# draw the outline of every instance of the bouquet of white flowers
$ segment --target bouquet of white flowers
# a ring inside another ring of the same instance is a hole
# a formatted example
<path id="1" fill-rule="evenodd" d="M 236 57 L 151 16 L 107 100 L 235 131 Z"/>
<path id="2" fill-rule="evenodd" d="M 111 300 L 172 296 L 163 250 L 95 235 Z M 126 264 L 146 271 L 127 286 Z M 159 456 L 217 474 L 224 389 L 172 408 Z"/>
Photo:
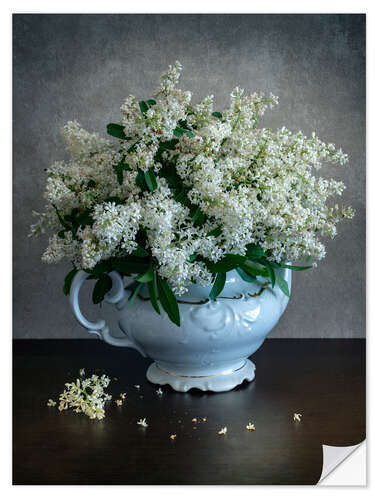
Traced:
<path id="1" fill-rule="evenodd" d="M 224 288 L 226 272 L 235 269 L 245 281 L 252 282 L 259 275 L 289 294 L 288 285 L 274 270 L 281 267 L 302 270 L 312 266 L 299 267 L 286 264 L 303 259 L 314 263 L 325 256 L 325 248 L 318 236 L 335 237 L 337 221 L 354 216 L 351 208 L 328 207 L 327 198 L 343 193 L 344 183 L 313 176 L 313 170 L 320 168 L 323 161 L 338 164 L 347 163 L 347 156 L 332 144 L 326 144 L 313 135 L 308 139 L 302 132 L 292 133 L 284 127 L 275 131 L 258 127 L 259 118 L 277 103 L 277 97 L 254 93 L 248 96 L 238 87 L 232 91 L 229 109 L 221 112 L 214 111 L 212 95 L 193 106 L 190 92 L 175 88 L 182 68 L 177 61 L 161 78 L 161 82 L 150 100 L 137 102 L 134 96 L 127 97 L 121 106 L 122 120 L 106 127 L 111 140 L 86 131 L 76 122 L 68 122 L 63 131 L 70 157 L 69 162 L 56 162 L 49 168 L 45 196 L 48 202 L 45 213 L 37 214 L 38 222 L 31 227 L 34 235 L 48 231 L 54 232 L 42 259 L 46 262 L 56 262 L 65 257 L 73 263 L 73 269 L 65 279 L 64 292 L 68 294 L 73 276 L 81 268 L 97 280 L 93 294 L 93 303 L 99 303 L 112 286 L 108 273 L 114 270 L 131 277 L 138 283 L 129 301 L 134 302 L 143 284 L 147 285 L 152 305 L 159 314 L 159 302 L 174 323 L 181 323 L 176 296 L 184 293 L 190 284 L 212 285 L 210 298 L 215 299 Z"/>

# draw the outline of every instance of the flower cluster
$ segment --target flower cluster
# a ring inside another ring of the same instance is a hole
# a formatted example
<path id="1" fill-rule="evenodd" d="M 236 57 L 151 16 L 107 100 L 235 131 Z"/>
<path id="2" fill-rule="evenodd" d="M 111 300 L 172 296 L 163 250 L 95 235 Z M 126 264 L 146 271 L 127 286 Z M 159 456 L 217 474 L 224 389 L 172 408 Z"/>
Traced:
<path id="1" fill-rule="evenodd" d="M 265 259 L 276 268 L 284 263 L 306 259 L 314 262 L 325 257 L 325 247 L 320 237 L 334 237 L 338 220 L 353 217 L 353 209 L 327 205 L 328 199 L 342 194 L 345 186 L 336 180 L 317 177 L 314 173 L 326 163 L 342 165 L 347 163 L 347 156 L 332 144 L 326 144 L 314 134 L 308 138 L 301 132 L 293 133 L 284 127 L 275 131 L 257 126 L 264 112 L 278 103 L 277 96 L 258 93 L 247 95 L 238 87 L 231 92 L 229 108 L 222 112 L 214 111 L 213 96 L 209 96 L 193 106 L 190 93 L 177 88 L 182 65 L 177 62 L 164 74 L 151 99 L 138 102 L 134 96 L 127 97 L 121 107 L 121 123 L 107 125 L 108 133 L 117 140 L 102 138 L 86 131 L 76 122 L 70 122 L 62 129 L 71 159 L 66 162 L 56 162 L 49 168 L 45 196 L 48 205 L 31 229 L 32 234 L 53 232 L 43 258 L 44 262 L 55 262 L 67 257 L 77 269 L 91 270 L 102 264 L 107 265 L 106 272 L 115 269 L 128 275 L 140 273 L 141 258 L 147 263 L 144 273 L 151 267 L 154 285 L 170 287 L 174 293 L 182 294 L 191 283 L 209 285 L 217 273 L 230 269 L 214 266 L 230 255 L 250 259 L 255 255 L 261 268 Z M 243 271 L 252 276 L 251 269 L 245 267 Z"/>
<path id="2" fill-rule="evenodd" d="M 59 397 L 60 402 L 58 407 L 60 411 L 66 410 L 70 408 L 77 413 L 83 413 L 91 419 L 95 419 L 102 420 L 105 416 L 105 411 L 104 407 L 106 402 L 111 400 L 111 396 L 104 392 L 104 389 L 110 384 L 110 380 L 105 374 L 100 377 L 93 375 L 89 378 L 85 379 L 77 379 L 75 383 L 66 383 L 65 386 L 67 387 Z"/>

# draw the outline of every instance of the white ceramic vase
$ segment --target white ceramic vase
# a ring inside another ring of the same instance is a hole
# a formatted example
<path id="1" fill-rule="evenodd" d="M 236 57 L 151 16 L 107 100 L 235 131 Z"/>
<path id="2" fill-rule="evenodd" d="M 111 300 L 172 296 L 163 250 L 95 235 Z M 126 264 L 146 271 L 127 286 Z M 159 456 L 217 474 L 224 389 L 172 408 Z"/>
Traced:
<path id="1" fill-rule="evenodd" d="M 255 376 L 255 364 L 248 359 L 261 345 L 268 334 L 276 324 L 287 306 L 288 299 L 276 285 L 274 289 L 262 278 L 253 283 L 244 282 L 235 271 L 227 273 L 226 285 L 220 295 L 214 302 L 208 298 L 211 287 L 192 285 L 186 293 L 178 299 L 181 319 L 180 328 L 172 323 L 163 310 L 159 316 L 154 310 L 149 300 L 146 285 L 141 291 L 133 306 L 129 308 L 128 301 L 131 292 L 125 288 L 123 278 L 115 271 L 111 272 L 112 290 L 105 296 L 105 301 L 114 305 L 113 313 L 123 334 L 122 338 L 114 337 L 103 319 L 93 322 L 88 321 L 80 311 L 78 297 L 80 288 L 89 275 L 83 271 L 79 271 L 73 280 L 70 296 L 70 302 L 76 318 L 88 331 L 108 343 L 116 346 L 133 348 L 155 361 L 149 366 L 146 376 L 149 381 L 159 385 L 168 384 L 176 390 L 185 392 L 193 387 L 206 391 L 228 391 L 246 380 L 251 381 Z M 277 270 L 287 282 L 291 290 L 291 271 L 287 269 Z"/>

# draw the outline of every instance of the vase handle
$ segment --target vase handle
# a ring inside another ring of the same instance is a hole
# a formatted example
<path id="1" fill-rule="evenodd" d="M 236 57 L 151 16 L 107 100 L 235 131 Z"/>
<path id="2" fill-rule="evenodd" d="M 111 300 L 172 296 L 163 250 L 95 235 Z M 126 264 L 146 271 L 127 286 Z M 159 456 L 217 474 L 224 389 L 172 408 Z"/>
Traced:
<path id="1" fill-rule="evenodd" d="M 83 283 L 85 282 L 89 274 L 82 270 L 80 270 L 75 276 L 72 283 L 70 293 L 70 304 L 75 317 L 80 324 L 87 329 L 89 333 L 97 335 L 102 340 L 109 344 L 120 347 L 125 347 L 134 348 L 144 356 L 147 357 L 141 347 L 137 345 L 137 343 L 127 335 L 123 338 L 119 338 L 112 336 L 104 319 L 100 319 L 95 322 L 88 321 L 83 315 L 79 306 L 79 292 Z M 104 299 L 107 303 L 116 304 L 127 297 L 127 292 L 125 291 L 121 275 L 117 271 L 113 271 L 109 273 L 109 275 L 112 281 L 112 289 L 106 294 Z"/>

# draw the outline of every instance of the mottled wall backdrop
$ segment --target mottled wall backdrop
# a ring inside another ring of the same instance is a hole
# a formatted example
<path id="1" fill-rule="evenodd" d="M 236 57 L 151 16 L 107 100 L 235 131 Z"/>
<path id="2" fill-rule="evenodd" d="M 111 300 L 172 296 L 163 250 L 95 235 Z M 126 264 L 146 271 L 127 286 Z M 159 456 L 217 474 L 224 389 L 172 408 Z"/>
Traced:
<path id="1" fill-rule="evenodd" d="M 292 299 L 285 314 L 270 336 L 277 337 L 363 337 L 365 325 L 365 15 L 14 15 L 14 26 L 14 336 L 18 338 L 83 338 L 89 336 L 73 319 L 67 300 L 61 292 L 63 277 L 70 268 L 69 263 L 47 266 L 39 260 L 47 241 L 27 238 L 33 210 L 43 210 L 44 169 L 54 161 L 65 156 L 60 130 L 67 120 L 76 119 L 86 128 L 104 133 L 106 124 L 119 118 L 119 107 L 124 97 L 131 93 L 143 98 L 148 98 L 161 72 L 177 58 L 184 65 L 181 86 L 193 91 L 195 100 L 213 92 L 219 109 L 228 103 L 230 90 L 237 85 L 255 91 L 272 92 L 280 97 L 280 106 L 265 117 L 264 125 L 274 127 L 284 125 L 295 131 L 316 132 L 324 140 L 338 144 L 351 156 L 351 168 L 324 169 L 323 174 L 343 179 L 347 186 L 345 201 L 356 209 L 357 217 L 340 225 L 338 237 L 327 244 L 327 257 L 316 270 L 294 274 Z M 89 305 L 88 291 L 82 305 L 93 320 L 100 309 Z M 100 313 L 108 313 L 107 306 Z"/>

